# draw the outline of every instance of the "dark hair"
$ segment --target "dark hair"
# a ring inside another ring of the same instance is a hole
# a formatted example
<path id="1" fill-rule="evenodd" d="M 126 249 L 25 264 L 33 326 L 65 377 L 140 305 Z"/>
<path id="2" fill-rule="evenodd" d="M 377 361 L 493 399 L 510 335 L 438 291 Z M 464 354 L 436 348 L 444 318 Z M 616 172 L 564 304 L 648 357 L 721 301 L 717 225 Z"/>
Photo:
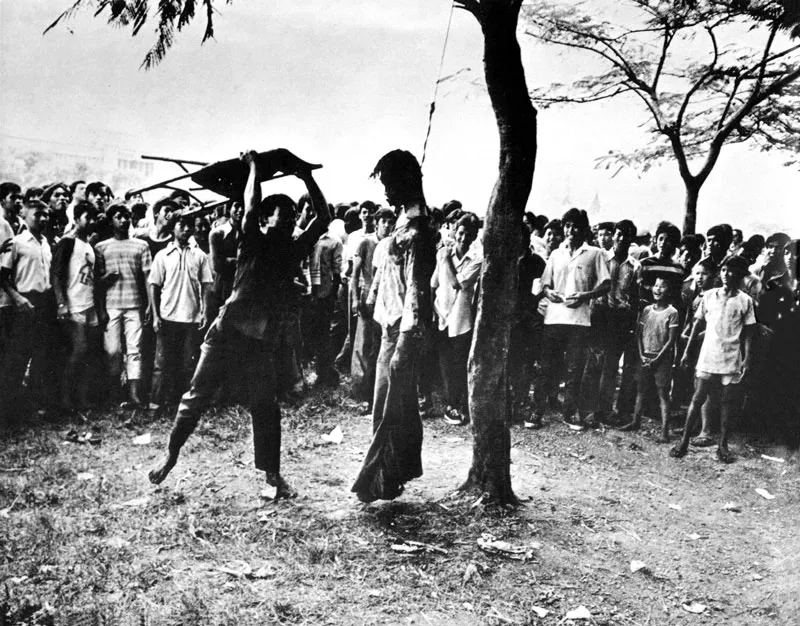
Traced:
<path id="1" fill-rule="evenodd" d="M 563 227 L 562 222 L 558 218 L 554 218 L 546 223 L 544 227 L 543 226 L 543 231 L 552 230 L 556 231 L 558 234 L 563 236 Z"/>
<path id="2" fill-rule="evenodd" d="M 571 223 L 586 234 L 590 232 L 589 220 L 586 211 L 581 210 L 573 207 L 565 212 L 562 218 L 562 226 Z"/>
<path id="3" fill-rule="evenodd" d="M 130 214 L 130 211 L 126 205 L 122 203 L 115 203 L 108 208 L 105 213 L 110 222 L 118 213 L 126 213 Z"/>
<path id="4" fill-rule="evenodd" d="M 160 213 L 162 208 L 167 207 L 174 211 L 180 208 L 178 204 L 170 196 L 159 199 L 153 206 L 153 215 L 156 216 Z"/>
<path id="5" fill-rule="evenodd" d="M 442 210 L 437 208 L 431 209 L 431 221 L 437 224 L 442 225 L 444 222 L 444 214 Z"/>
<path id="6" fill-rule="evenodd" d="M 175 200 L 179 198 L 186 199 L 184 200 L 191 201 L 191 195 L 185 190 L 177 189 L 171 192 L 168 197 L 170 199 Z"/>
<path id="7" fill-rule="evenodd" d="M 463 206 L 460 201 L 454 199 L 445 203 L 442 207 L 442 211 L 446 219 L 449 214 L 457 210 L 461 210 Z"/>
<path id="8" fill-rule="evenodd" d="M 378 210 L 375 215 L 375 219 L 376 223 L 383 219 L 387 220 L 396 221 L 396 216 L 393 210 L 384 207 Z"/>
<path id="9" fill-rule="evenodd" d="M 103 183 L 99 181 L 95 181 L 86 185 L 84 192 L 87 197 L 91 194 L 98 195 L 106 195 L 107 191 L 107 186 Z"/>
<path id="10" fill-rule="evenodd" d="M 736 272 L 745 277 L 749 271 L 749 264 L 746 259 L 740 256 L 727 256 L 722 262 L 720 267 L 728 267 L 728 269 Z"/>
<path id="11" fill-rule="evenodd" d="M 717 270 L 717 265 L 715 261 L 710 257 L 705 257 L 696 262 L 694 267 L 698 266 L 703 267 L 708 270 L 713 274 L 715 274 Z"/>
<path id="12" fill-rule="evenodd" d="M 23 207 L 26 209 L 34 209 L 47 212 L 49 208 L 47 204 L 42 201 L 38 199 L 33 199 L 25 202 Z"/>
<path id="13" fill-rule="evenodd" d="M 139 202 L 133 204 L 130 209 L 132 216 L 140 217 L 144 217 L 147 211 L 148 205 L 144 202 Z"/>
<path id="14" fill-rule="evenodd" d="M 53 194 L 59 188 L 68 193 L 68 186 L 64 183 L 58 182 L 50 185 L 45 189 L 42 195 L 42 201 L 49 202 Z"/>
<path id="15" fill-rule="evenodd" d="M 194 229 L 195 219 L 196 216 L 191 213 L 187 212 L 186 213 L 174 214 L 171 223 L 171 228 L 175 229 L 174 228 L 176 224 L 180 223 L 181 225 L 188 226 Z"/>
<path id="16" fill-rule="evenodd" d="M 345 231 L 348 234 L 356 230 L 361 227 L 361 221 L 359 215 L 359 208 L 352 207 L 346 211 L 343 219 L 344 223 Z"/>
<path id="17" fill-rule="evenodd" d="M 789 236 L 782 232 L 771 234 L 766 240 L 764 245 L 768 246 L 774 243 L 777 248 L 784 248 L 791 240 Z"/>
<path id="18" fill-rule="evenodd" d="M 17 184 L 13 182 L 2 182 L 0 185 L 0 201 L 5 200 L 8 195 L 15 194 L 21 194 L 21 187 Z"/>
<path id="19" fill-rule="evenodd" d="M 82 184 L 86 185 L 86 181 L 82 180 L 76 180 L 69 185 L 69 190 L 71 195 L 74 195 L 76 189 L 78 185 Z"/>
<path id="20" fill-rule="evenodd" d="M 260 206 L 260 209 L 262 216 L 270 216 L 274 213 L 276 209 L 288 209 L 292 211 L 296 211 L 296 204 L 292 198 L 285 194 L 272 194 L 262 199 Z"/>
<path id="21" fill-rule="evenodd" d="M 615 229 L 615 224 L 614 222 L 606 221 L 607 222 L 602 222 L 597 225 L 597 229 L 598 231 L 603 230 L 611 231 L 613 233 Z"/>
<path id="22" fill-rule="evenodd" d="M 95 206 L 91 203 L 85 200 L 80 200 L 75 206 L 73 211 L 73 215 L 75 222 L 83 215 L 88 212 L 90 212 L 96 215 L 97 210 Z"/>
<path id="23" fill-rule="evenodd" d="M 546 215 L 542 214 L 535 217 L 534 221 L 534 225 L 535 229 L 540 230 L 544 230 L 549 220 Z"/>
<path id="24" fill-rule="evenodd" d="M 421 191 L 422 171 L 419 163 L 414 155 L 407 151 L 398 149 L 389 152 L 379 159 L 370 176 L 379 179 L 385 186 L 394 187 L 415 192 Z"/>
<path id="25" fill-rule="evenodd" d="M 712 227 L 706 233 L 707 237 L 714 237 L 719 239 L 722 249 L 726 250 L 729 248 L 732 241 L 732 229 L 729 224 L 720 224 Z"/>
<path id="26" fill-rule="evenodd" d="M 369 213 L 375 213 L 377 210 L 377 205 L 373 202 L 369 200 L 366 200 L 360 203 L 359 209 L 367 209 Z"/>
<path id="27" fill-rule="evenodd" d="M 41 197 L 44 191 L 41 187 L 31 187 L 25 190 L 23 202 L 27 204 L 29 202 L 37 199 Z"/>
<path id="28" fill-rule="evenodd" d="M 679 228 L 670 222 L 666 221 L 661 221 L 658 225 L 655 234 L 656 240 L 662 233 L 665 235 L 667 242 L 676 248 L 679 246 L 681 239 L 681 232 Z"/>
<path id="29" fill-rule="evenodd" d="M 480 228 L 480 220 L 475 214 L 467 212 L 461 217 L 456 224 L 456 230 L 462 226 L 474 239 L 477 235 Z"/>
<path id="30" fill-rule="evenodd" d="M 632 241 L 636 235 L 636 226 L 631 220 L 625 219 L 616 223 L 613 227 L 613 231 L 620 230 L 623 234 L 623 236 Z"/>
<path id="31" fill-rule="evenodd" d="M 536 217 L 537 216 L 533 213 L 534 212 L 526 211 L 523 216 L 523 220 L 526 224 L 530 224 L 532 226 L 530 227 L 535 227 Z"/>
<path id="32" fill-rule="evenodd" d="M 451 211 L 447 213 L 445 218 L 445 222 L 450 225 L 455 225 L 461 217 L 465 216 L 465 212 L 459 208 Z"/>

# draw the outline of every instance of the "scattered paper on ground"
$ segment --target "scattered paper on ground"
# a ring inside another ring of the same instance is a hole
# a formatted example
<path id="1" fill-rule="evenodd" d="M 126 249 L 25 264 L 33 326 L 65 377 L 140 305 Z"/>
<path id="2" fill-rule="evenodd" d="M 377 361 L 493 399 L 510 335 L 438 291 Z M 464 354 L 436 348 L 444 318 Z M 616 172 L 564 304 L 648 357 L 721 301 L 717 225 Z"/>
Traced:
<path id="1" fill-rule="evenodd" d="M 777 496 L 775 496 L 770 493 L 765 489 L 761 488 L 756 488 L 755 491 L 756 493 L 765 499 L 769 500 L 773 500 Z"/>
<path id="2" fill-rule="evenodd" d="M 539 618 L 543 618 L 547 616 L 547 615 L 551 612 L 541 607 L 536 606 L 532 606 L 531 609 Z"/>
<path id="3" fill-rule="evenodd" d="M 722 506 L 722 510 L 733 512 L 741 512 L 741 508 L 740 505 L 734 502 L 729 502 Z"/>
<path id="4" fill-rule="evenodd" d="M 525 561 L 533 558 L 534 554 L 534 550 L 541 548 L 541 544 L 534 542 L 528 545 L 515 545 L 505 541 L 497 540 L 495 536 L 489 533 L 484 533 L 477 540 L 478 547 L 487 553 L 504 556 L 512 559 Z"/>
<path id="5" fill-rule="evenodd" d="M 127 507 L 136 507 L 143 506 L 147 504 L 149 500 L 148 496 L 143 496 L 143 497 L 132 499 L 122 503 L 118 506 Z"/>
<path id="6" fill-rule="evenodd" d="M 95 478 L 95 475 L 90 472 L 81 472 L 76 475 L 76 479 L 80 481 L 87 481 Z"/>
<path id="7" fill-rule="evenodd" d="M 697 602 L 693 602 L 689 604 L 682 604 L 683 609 L 691 613 L 696 614 L 701 614 L 707 610 L 707 606 L 703 604 Z"/>
<path id="8" fill-rule="evenodd" d="M 404 543 L 391 545 L 391 549 L 397 552 L 408 553 L 418 553 L 422 552 L 437 553 L 447 555 L 448 551 L 438 546 L 409 540 L 406 540 Z"/>
<path id="9" fill-rule="evenodd" d="M 669 504 L 668 507 L 674 510 L 681 511 L 682 509 L 682 507 L 680 505 L 676 504 Z"/>
<path id="10" fill-rule="evenodd" d="M 785 459 L 778 457 L 771 456 L 763 454 L 761 454 L 761 458 L 775 462 L 781 463 L 785 463 Z"/>
<path id="11" fill-rule="evenodd" d="M 592 616 L 588 609 L 584 606 L 580 606 L 566 613 L 564 620 L 592 620 Z"/>
<path id="12" fill-rule="evenodd" d="M 632 560 L 630 564 L 630 570 L 633 574 L 641 570 L 645 570 L 647 568 L 646 564 L 642 561 L 638 560 Z"/>
<path id="13" fill-rule="evenodd" d="M 146 433 L 139 436 L 133 438 L 132 442 L 136 445 L 147 445 L 151 443 L 151 433 Z"/>
<path id="14" fill-rule="evenodd" d="M 323 434 L 322 439 L 328 443 L 341 444 L 343 440 L 343 432 L 338 424 L 329 434 Z"/>

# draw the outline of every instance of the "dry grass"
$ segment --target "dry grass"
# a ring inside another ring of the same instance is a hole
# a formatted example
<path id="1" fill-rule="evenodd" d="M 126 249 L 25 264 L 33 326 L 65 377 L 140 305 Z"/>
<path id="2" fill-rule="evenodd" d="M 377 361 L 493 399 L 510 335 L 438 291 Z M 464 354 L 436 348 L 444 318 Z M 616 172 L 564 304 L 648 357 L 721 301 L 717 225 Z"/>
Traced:
<path id="1" fill-rule="evenodd" d="M 453 493 L 469 466 L 469 430 L 427 422 L 424 455 L 426 476 L 412 483 L 400 501 L 362 506 L 348 493 L 369 438 L 370 418 L 356 416 L 355 406 L 337 391 L 316 393 L 284 412 L 284 470 L 302 496 L 290 502 L 265 502 L 252 462 L 248 417 L 239 409 L 211 412 L 189 444 L 165 486 L 152 488 L 144 477 L 168 434 L 169 418 L 119 413 L 90 415 L 104 437 L 98 448 L 61 442 L 67 424 L 42 425 L 4 434 L 0 456 L 0 605 L 9 624 L 558 624 L 569 610 L 585 605 L 596 624 L 790 624 L 800 612 L 796 592 L 800 585 L 800 539 L 795 530 L 800 508 L 797 467 L 764 461 L 741 441 L 733 447 L 739 458 L 733 466 L 717 465 L 709 451 L 693 452 L 683 463 L 670 459 L 648 434 L 574 433 L 557 423 L 538 433 L 514 429 L 512 459 L 515 490 L 527 505 L 517 510 L 489 508 Z M 519 561 L 481 551 L 476 542 L 485 532 L 520 546 L 536 546 L 529 560 Z M 325 444 L 320 437 L 338 424 L 346 434 L 342 445 Z M 153 432 L 153 445 L 136 446 L 131 439 L 144 432 Z M 682 606 L 695 600 L 708 608 L 699 616 Z M 768 502 L 753 492 L 763 486 L 778 497 Z M 633 559 L 644 561 L 646 568 L 633 574 L 629 566 Z M 737 502 L 740 514 L 722 510 L 724 503 Z M 418 552 L 397 552 L 397 544 Z"/>

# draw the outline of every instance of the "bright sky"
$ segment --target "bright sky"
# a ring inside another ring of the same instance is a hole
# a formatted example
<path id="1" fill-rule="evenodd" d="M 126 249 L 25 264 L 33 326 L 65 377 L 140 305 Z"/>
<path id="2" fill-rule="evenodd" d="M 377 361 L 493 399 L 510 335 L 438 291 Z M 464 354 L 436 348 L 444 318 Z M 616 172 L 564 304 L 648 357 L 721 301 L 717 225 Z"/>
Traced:
<path id="1" fill-rule="evenodd" d="M 125 144 L 141 152 L 210 161 L 230 158 L 246 147 L 262 150 L 285 146 L 307 160 L 325 164 L 317 177 L 330 202 L 382 198 L 381 188 L 367 177 L 377 159 L 391 148 L 405 148 L 420 156 L 450 8 L 448 0 L 235 0 L 231 6 L 219 1 L 215 40 L 201 47 L 203 19 L 184 31 L 159 68 L 146 72 L 138 67 L 153 39 L 148 31 L 131 40 L 130 30 L 111 29 L 87 11 L 43 37 L 41 32 L 71 1 L 65 0 L 0 0 L 0 133 L 79 142 L 108 131 L 125 134 Z M 539 153 L 529 210 L 555 217 L 564 211 L 566 202 L 589 210 L 597 195 L 602 211 L 590 215 L 591 220 L 631 218 L 648 228 L 661 219 L 682 220 L 683 188 L 673 163 L 641 175 L 627 171 L 612 179 L 608 171 L 594 169 L 594 160 L 608 151 L 638 142 L 645 117 L 637 107 L 621 102 L 607 105 L 544 110 L 539 113 Z M 456 197 L 469 209 L 483 214 L 496 176 L 498 140 L 488 96 L 466 80 L 446 83 L 440 90 L 424 171 L 427 200 L 434 206 Z M 800 214 L 796 210 L 798 170 L 781 167 L 783 159 L 728 146 L 701 194 L 699 229 L 726 220 L 744 228 L 746 236 L 758 224 L 779 225 L 800 236 Z M 468 67 L 481 73 L 482 38 L 473 17 L 457 10 L 454 17 L 443 75 Z M 522 47 L 530 86 L 569 81 L 581 68 L 579 60 L 536 45 L 522 37 Z M 170 167 L 158 170 L 164 177 L 179 173 Z"/>

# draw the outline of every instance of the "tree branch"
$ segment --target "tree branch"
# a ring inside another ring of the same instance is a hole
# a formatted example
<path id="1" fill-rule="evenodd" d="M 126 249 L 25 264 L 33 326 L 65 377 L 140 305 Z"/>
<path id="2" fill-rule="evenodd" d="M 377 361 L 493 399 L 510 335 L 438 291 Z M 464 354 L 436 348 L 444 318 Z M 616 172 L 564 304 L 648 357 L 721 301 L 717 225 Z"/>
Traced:
<path id="1" fill-rule="evenodd" d="M 715 34 L 711 28 L 706 28 L 711 39 L 713 48 L 713 58 L 706 70 L 687 92 L 684 98 L 677 115 L 675 124 L 676 132 L 680 135 L 683 119 L 687 108 L 692 97 L 702 86 L 708 78 L 714 75 L 719 56 L 718 44 Z"/>

